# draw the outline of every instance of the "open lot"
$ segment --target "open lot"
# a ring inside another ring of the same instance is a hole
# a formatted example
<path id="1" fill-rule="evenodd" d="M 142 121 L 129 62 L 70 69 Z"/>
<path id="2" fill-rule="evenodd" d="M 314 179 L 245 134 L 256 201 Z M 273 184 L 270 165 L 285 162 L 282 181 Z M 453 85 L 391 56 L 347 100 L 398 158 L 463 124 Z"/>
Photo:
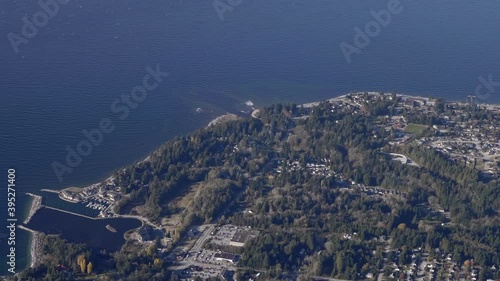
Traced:
<path id="1" fill-rule="evenodd" d="M 429 126 L 419 124 L 409 123 L 404 130 L 406 133 L 417 134 L 422 134 L 428 127 Z"/>

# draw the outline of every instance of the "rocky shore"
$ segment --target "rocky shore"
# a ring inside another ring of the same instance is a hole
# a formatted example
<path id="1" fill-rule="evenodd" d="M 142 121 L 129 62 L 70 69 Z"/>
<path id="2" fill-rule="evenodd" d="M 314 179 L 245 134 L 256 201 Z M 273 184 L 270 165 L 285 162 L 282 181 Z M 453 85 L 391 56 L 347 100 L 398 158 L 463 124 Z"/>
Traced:
<path id="1" fill-rule="evenodd" d="M 39 232 L 33 231 L 32 232 L 32 238 L 30 250 L 31 250 L 31 263 L 30 267 L 33 268 L 40 264 L 44 237 L 44 234 Z"/>

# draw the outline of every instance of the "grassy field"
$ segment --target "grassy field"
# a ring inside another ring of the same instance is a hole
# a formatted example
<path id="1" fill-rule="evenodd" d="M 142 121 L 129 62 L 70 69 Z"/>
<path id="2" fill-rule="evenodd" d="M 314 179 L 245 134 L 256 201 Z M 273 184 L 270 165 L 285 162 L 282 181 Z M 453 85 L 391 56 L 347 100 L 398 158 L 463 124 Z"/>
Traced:
<path id="1" fill-rule="evenodd" d="M 80 192 L 84 191 L 84 188 L 76 187 L 69 187 L 65 189 L 65 190 L 76 193 L 80 193 Z"/>
<path id="2" fill-rule="evenodd" d="M 405 132 L 413 134 L 422 134 L 428 127 L 429 126 L 419 124 L 415 124 L 411 123 L 405 128 Z"/>

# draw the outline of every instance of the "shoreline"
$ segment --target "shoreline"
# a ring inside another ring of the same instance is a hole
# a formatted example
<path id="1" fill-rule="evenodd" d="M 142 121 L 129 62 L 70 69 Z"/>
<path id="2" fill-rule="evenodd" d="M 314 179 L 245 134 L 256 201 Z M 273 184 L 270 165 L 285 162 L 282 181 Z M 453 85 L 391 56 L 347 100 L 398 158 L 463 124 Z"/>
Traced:
<path id="1" fill-rule="evenodd" d="M 228 113 L 217 117 L 211 121 L 209 123 L 206 127 L 207 128 L 214 126 L 220 123 L 235 120 L 236 120 L 240 117 L 238 115 L 230 113 Z"/>
<path id="2" fill-rule="evenodd" d="M 323 99 L 323 100 L 309 102 L 301 104 L 298 104 L 298 106 L 309 107 L 317 106 L 322 102 L 328 101 L 330 102 L 347 98 L 350 95 L 356 95 L 368 93 L 366 94 L 371 95 L 378 95 L 383 94 L 387 96 L 391 95 L 393 93 L 387 92 L 366 91 L 364 92 L 352 92 L 345 94 L 340 95 L 332 98 Z M 419 100 L 434 101 L 438 99 L 443 99 L 445 103 L 452 104 L 467 104 L 470 102 L 464 101 L 450 100 L 440 97 L 429 97 L 396 93 L 397 97 L 405 99 L 414 99 Z M 488 107 L 491 109 L 500 109 L 500 104 L 495 104 L 483 103 L 475 101 L 477 102 L 473 103 L 481 106 Z"/>
<path id="3" fill-rule="evenodd" d="M 241 110 L 237 113 L 232 113 L 228 112 L 217 117 L 211 120 L 205 128 L 208 128 L 217 124 L 228 121 L 236 120 L 242 117 L 251 116 L 253 117 L 253 113 L 257 110 L 259 110 L 254 107 L 254 104 L 250 99 L 243 103 L 251 110 L 247 111 L 249 112 Z"/>
<path id="4" fill-rule="evenodd" d="M 313 101 L 296 105 L 308 108 L 306 107 L 311 107 L 316 106 L 323 102 L 327 101 L 331 102 L 345 99 L 346 98 L 351 95 L 357 95 L 366 93 L 369 95 L 378 95 L 383 94 L 387 96 L 393 94 L 389 92 L 375 91 L 354 91 L 318 101 Z M 62 191 L 69 190 L 73 188 L 77 188 L 82 191 L 88 189 L 94 188 L 100 185 L 104 182 L 112 182 L 114 178 L 112 175 L 102 181 L 83 187 L 67 187 L 60 190 L 42 189 L 40 191 L 55 193 L 60 195 Z M 205 128 L 208 128 L 222 122 L 239 119 L 242 116 L 232 113 L 226 113 L 211 120 Z M 397 97 L 405 99 L 413 99 L 429 101 L 439 99 L 442 97 L 429 97 L 396 93 Z M 253 103 L 247 100 L 246 105 L 251 108 L 250 117 L 256 118 L 260 110 L 259 108 L 255 108 Z M 490 109 L 500 109 L 500 104 L 476 103 L 477 105 L 487 107 Z M 142 163 L 150 161 L 151 155 L 156 152 L 156 149 L 150 153 L 143 159 L 138 161 L 138 163 Z M 466 104 L 469 102 L 463 101 L 453 101 L 444 99 L 445 103 L 458 104 Z M 61 198 L 63 200 L 73 203 L 75 202 Z"/>
<path id="5" fill-rule="evenodd" d="M 371 95 L 380 95 L 389 96 L 393 93 L 378 91 L 354 91 L 325 99 L 296 105 L 307 109 L 316 106 L 323 102 L 345 101 L 349 96 L 354 95 L 366 94 Z M 57 193 L 61 200 L 71 203 L 79 203 L 79 201 L 73 201 L 60 195 L 64 191 L 71 191 L 71 189 L 79 189 L 80 192 L 88 189 L 92 189 L 100 186 L 104 183 L 114 182 L 113 174 L 104 180 L 84 187 L 67 187 L 60 190 L 45 189 L 41 189 L 41 191 L 53 193 Z M 453 101 L 438 97 L 429 97 L 396 93 L 396 97 L 404 99 L 410 99 L 430 101 L 434 101 L 438 99 L 444 99 L 444 103 L 455 104 L 459 104 L 463 105 L 469 103 L 466 101 Z M 215 118 L 208 123 L 204 128 L 209 128 L 220 123 L 239 119 L 242 116 L 232 113 L 226 113 Z M 258 119 L 259 108 L 255 108 L 253 102 L 247 100 L 246 105 L 251 108 L 250 117 Z M 490 110 L 500 109 L 500 104 L 476 103 L 475 104 L 486 108 Z M 35 202 L 34 200 L 28 218 L 33 216 L 32 212 L 36 212 L 41 206 L 34 206 Z M 142 163 L 150 161 L 151 155 L 157 151 L 155 150 L 137 163 Z M 35 197 L 38 205 L 38 195 L 28 194 Z"/>
<path id="6" fill-rule="evenodd" d="M 41 255 L 42 249 L 42 245 L 43 245 L 42 241 L 44 237 L 44 234 L 40 232 L 31 229 L 23 225 L 20 225 L 17 227 L 28 232 L 31 234 L 30 249 L 30 268 L 33 268 L 37 266 L 40 262 Z"/>
<path id="7" fill-rule="evenodd" d="M 30 266 L 31 268 L 35 268 L 40 262 L 41 255 L 42 251 L 42 245 L 43 245 L 42 241 L 44 236 L 42 233 L 34 231 L 32 233 L 31 246 L 30 244 L 31 255 Z"/>
<path id="8" fill-rule="evenodd" d="M 345 101 L 345 99 L 352 95 L 368 94 L 369 95 L 382 95 L 389 96 L 393 94 L 391 92 L 373 91 L 353 91 L 326 99 L 299 104 L 296 105 L 306 108 L 310 108 L 318 105 L 323 102 Z M 82 191 L 98 187 L 104 183 L 113 182 L 114 180 L 113 174 L 104 180 L 84 187 L 67 187 L 60 190 L 42 189 L 41 191 L 49 192 L 58 194 L 60 199 L 70 203 L 79 203 L 62 197 L 61 194 L 64 191 L 74 189 L 76 188 Z M 444 103 L 455 104 L 469 104 L 465 101 L 453 101 L 438 97 L 429 97 L 414 95 L 396 93 L 396 97 L 404 99 L 410 99 L 430 101 L 434 101 L 438 99 L 444 99 Z M 204 128 L 207 129 L 220 123 L 239 119 L 242 116 L 232 113 L 226 113 L 215 118 L 208 123 Z M 250 117 L 258 119 L 259 108 L 254 107 L 254 105 L 251 101 L 247 101 L 246 105 L 251 108 Z M 500 104 L 474 103 L 490 110 L 500 109 Z M 150 153 L 143 159 L 138 161 L 138 163 L 142 163 L 150 161 L 151 155 L 156 152 L 156 149 Z"/>

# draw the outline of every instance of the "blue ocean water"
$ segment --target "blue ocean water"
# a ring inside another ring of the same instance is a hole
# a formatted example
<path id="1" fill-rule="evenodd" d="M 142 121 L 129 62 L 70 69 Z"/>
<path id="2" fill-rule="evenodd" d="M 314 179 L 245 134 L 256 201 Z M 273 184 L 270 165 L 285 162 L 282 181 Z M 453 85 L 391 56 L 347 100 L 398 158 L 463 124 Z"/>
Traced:
<path id="1" fill-rule="evenodd" d="M 348 63 L 339 46 L 342 41 L 354 45 L 355 27 L 363 29 L 373 18 L 370 12 L 385 9 L 390 1 L 332 0 L 243 0 L 241 4 L 224 13 L 222 22 L 211 1 L 183 0 L 69 0 L 44 27 L 15 53 L 8 37 L 8 33 L 22 34 L 23 16 L 29 17 L 42 9 L 35 0 L 15 0 L 0 2 L 0 193 L 0 208 L 6 205 L 6 180 L 8 167 L 17 169 L 18 216 L 22 221 L 30 202 L 23 192 L 39 193 L 42 188 L 57 189 L 73 185 L 82 186 L 104 179 L 115 169 L 144 157 L 167 139 L 201 127 L 218 114 L 236 110 L 247 100 L 251 100 L 258 106 L 278 102 L 304 102 L 323 99 L 352 91 L 392 91 L 464 101 L 480 83 L 477 77 L 492 75 L 494 81 L 500 81 L 500 61 L 498 27 L 500 23 L 500 2 L 492 0 L 439 0 L 433 1 L 401 0 L 402 13 L 392 15 L 389 23 Z M 75 147 L 84 137 L 81 131 L 95 129 L 103 118 L 110 118 L 117 128 L 113 133 L 105 135 L 102 143 L 60 182 L 51 165 L 54 161 L 65 163 L 66 146 Z M 171 75 L 122 121 L 111 109 L 113 101 L 142 83 L 146 67 L 159 65 Z M 17 270 L 23 269 L 28 260 L 29 235 L 17 230 Z M 6 242 L 4 238 L 1 243 L 0 274 L 5 272 Z M 482 100 L 488 103 L 500 103 L 500 88 Z M 6 221 L 6 210 L 0 210 L 0 221 Z M 200 113 L 195 112 L 198 107 L 205 109 Z"/>

